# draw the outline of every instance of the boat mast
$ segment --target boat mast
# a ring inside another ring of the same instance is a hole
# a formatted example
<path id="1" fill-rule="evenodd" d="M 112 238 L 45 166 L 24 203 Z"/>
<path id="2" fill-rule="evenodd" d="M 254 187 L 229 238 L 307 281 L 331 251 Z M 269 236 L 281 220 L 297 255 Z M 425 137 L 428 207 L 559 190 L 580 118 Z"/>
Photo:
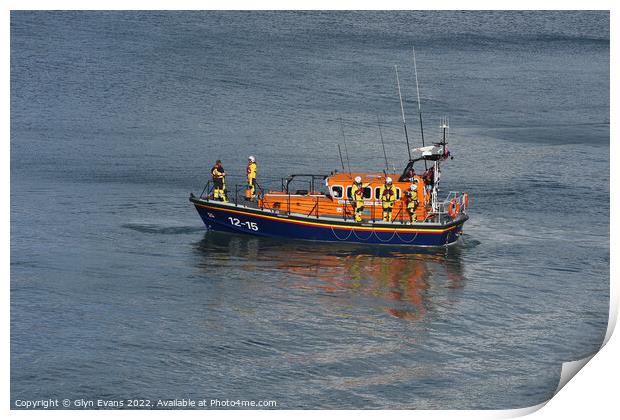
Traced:
<path id="1" fill-rule="evenodd" d="M 398 72 L 398 68 L 396 64 L 395 66 L 396 76 L 399 96 L 401 111 L 406 139 L 407 148 L 409 159 L 410 162 L 412 160 L 411 155 L 411 151 L 410 149 L 408 136 L 404 111 L 401 91 Z"/>
<path id="2" fill-rule="evenodd" d="M 380 122 L 379 115 L 377 115 L 377 119 L 380 136 L 383 150 L 385 160 L 386 168 L 386 174 L 389 170 L 389 166 L 385 148 L 384 141 L 382 134 L 382 132 Z"/>
<path id="3" fill-rule="evenodd" d="M 340 121 L 341 130 L 343 138 L 345 150 L 345 154 L 347 162 L 349 173 L 351 176 L 351 171 L 349 157 L 346 142 L 346 138 L 345 136 L 343 122 L 342 117 L 339 117 Z"/>
<path id="4" fill-rule="evenodd" d="M 419 88 L 417 70 L 415 51 L 415 49 L 413 46 L 413 59 L 415 76 L 416 84 L 417 97 L 419 116 L 420 127 L 422 140 L 422 146 L 424 147 L 425 145 L 423 129 L 422 118 Z"/>
<path id="5" fill-rule="evenodd" d="M 432 195 L 432 203 L 433 211 L 438 211 L 438 205 L 437 201 L 438 187 L 439 180 L 441 175 L 440 170 L 439 160 L 434 161 L 434 179 Z M 440 128 L 442 132 L 441 147 L 442 145 L 442 154 L 445 155 L 446 151 L 447 137 L 449 125 L 447 117 L 445 117 L 440 120 Z"/>
<path id="6" fill-rule="evenodd" d="M 340 146 L 341 145 L 337 144 L 340 158 L 343 172 L 347 171 L 345 169 L 345 168 L 343 159 Z"/>
<path id="7" fill-rule="evenodd" d="M 415 47 L 412 47 L 413 52 L 413 56 L 414 70 L 416 83 L 417 99 L 419 115 L 420 128 L 421 132 L 422 143 L 422 147 L 426 146 L 425 145 L 423 128 L 422 117 L 420 97 L 418 81 L 417 69 L 415 51 Z M 424 161 L 425 165 L 425 169 L 428 169 L 427 166 L 426 160 Z"/>

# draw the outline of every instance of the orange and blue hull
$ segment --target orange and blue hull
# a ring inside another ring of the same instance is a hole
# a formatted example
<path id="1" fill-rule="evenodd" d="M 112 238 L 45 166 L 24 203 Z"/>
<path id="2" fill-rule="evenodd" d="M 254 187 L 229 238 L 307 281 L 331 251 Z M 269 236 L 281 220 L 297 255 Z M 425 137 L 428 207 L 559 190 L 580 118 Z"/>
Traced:
<path id="1" fill-rule="evenodd" d="M 393 245 L 428 246 L 445 246 L 456 242 L 461 234 L 463 225 L 468 218 L 467 214 L 461 214 L 453 221 L 443 224 L 425 224 L 408 225 L 395 222 L 391 224 L 377 223 L 357 223 L 349 219 L 349 221 L 282 214 L 225 203 L 190 197 L 208 230 L 249 234 L 259 236 L 301 240 Z"/>

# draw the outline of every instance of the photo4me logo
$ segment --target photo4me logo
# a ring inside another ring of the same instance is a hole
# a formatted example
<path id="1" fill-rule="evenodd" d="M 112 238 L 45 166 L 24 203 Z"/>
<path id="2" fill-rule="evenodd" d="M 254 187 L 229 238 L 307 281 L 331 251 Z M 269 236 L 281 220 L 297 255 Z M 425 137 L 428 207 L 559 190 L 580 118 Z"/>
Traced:
<path id="1" fill-rule="evenodd" d="M 144 399 L 118 399 L 114 400 L 102 399 L 56 399 L 51 398 L 33 400 L 17 399 L 12 403 L 15 409 L 32 409 L 36 410 L 57 409 L 108 409 L 119 408 L 142 409 L 175 409 L 196 408 L 200 409 L 211 408 L 277 408 L 277 402 L 273 400 L 258 400 L 224 399 L 191 399 L 187 398 L 177 399 L 160 399 L 156 400 Z"/>

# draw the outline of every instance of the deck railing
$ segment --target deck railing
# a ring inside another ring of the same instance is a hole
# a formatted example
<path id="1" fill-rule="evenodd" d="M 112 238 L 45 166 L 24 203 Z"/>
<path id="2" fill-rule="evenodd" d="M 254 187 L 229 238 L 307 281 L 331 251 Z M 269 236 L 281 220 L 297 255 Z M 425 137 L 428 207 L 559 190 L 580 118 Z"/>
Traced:
<path id="1" fill-rule="evenodd" d="M 253 209 L 268 210 L 280 214 L 288 216 L 297 214 L 306 217 L 315 216 L 318 220 L 321 216 L 320 211 L 320 200 L 323 196 L 314 196 L 312 202 L 307 206 L 308 212 L 299 213 L 291 212 L 291 193 L 289 189 L 286 194 L 286 209 L 281 208 L 283 203 L 278 206 L 265 206 L 265 190 L 260 184 L 255 183 L 256 200 L 249 200 L 244 196 L 248 184 L 234 184 L 234 199 L 228 196 L 228 190 L 226 186 L 224 190 L 227 201 L 234 205 Z M 459 210 L 458 214 L 467 212 L 465 193 L 451 191 L 443 201 L 437 203 L 435 212 L 429 207 L 427 211 L 427 216 L 425 220 L 419 220 L 415 223 L 445 223 L 454 219 L 450 207 L 458 203 Z M 403 224 L 409 221 L 408 214 L 405 201 L 401 199 L 394 204 L 392 222 Z M 366 217 L 363 223 L 382 221 L 383 210 L 381 204 L 373 199 L 373 204 L 366 207 L 370 207 L 370 221 Z M 354 218 L 355 208 L 355 201 L 350 199 L 338 198 L 344 201 L 341 216 L 344 221 Z M 213 192 L 214 186 L 213 181 L 208 181 L 200 195 L 200 199 L 215 200 Z M 239 194 L 242 190 L 244 194 L 240 200 Z M 296 207 L 302 207 L 298 202 Z"/>

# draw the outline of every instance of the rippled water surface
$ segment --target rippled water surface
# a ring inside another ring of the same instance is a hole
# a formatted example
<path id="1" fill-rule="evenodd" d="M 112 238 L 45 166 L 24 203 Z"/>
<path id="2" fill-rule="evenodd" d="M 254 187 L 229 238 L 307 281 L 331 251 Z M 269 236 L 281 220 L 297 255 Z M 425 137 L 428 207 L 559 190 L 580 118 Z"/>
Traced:
<path id="1" fill-rule="evenodd" d="M 222 12 L 12 12 L 11 17 L 11 399 L 41 399 L 210 398 L 278 401 L 278 408 L 512 408 L 533 405 L 550 397 L 557 386 L 562 362 L 586 356 L 598 348 L 606 330 L 609 287 L 609 14 L 585 12 L 226 13 Z M 437 139 L 439 117 L 450 116 L 452 160 L 445 165 L 444 190 L 468 190 L 472 206 L 461 245 L 439 250 L 323 244 L 208 233 L 187 199 L 190 191 L 200 192 L 215 159 L 223 159 L 231 184 L 240 179 L 247 155 L 257 155 L 260 175 L 265 183 L 293 172 L 328 172 L 340 166 L 336 145 L 342 142 L 338 117 L 343 117 L 352 168 L 379 171 L 384 163 L 376 120 L 380 115 L 390 165 L 400 169 L 406 159 L 393 66 L 399 64 L 411 141 L 419 144 L 411 45 L 416 47 L 426 139 Z"/>

